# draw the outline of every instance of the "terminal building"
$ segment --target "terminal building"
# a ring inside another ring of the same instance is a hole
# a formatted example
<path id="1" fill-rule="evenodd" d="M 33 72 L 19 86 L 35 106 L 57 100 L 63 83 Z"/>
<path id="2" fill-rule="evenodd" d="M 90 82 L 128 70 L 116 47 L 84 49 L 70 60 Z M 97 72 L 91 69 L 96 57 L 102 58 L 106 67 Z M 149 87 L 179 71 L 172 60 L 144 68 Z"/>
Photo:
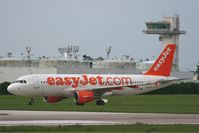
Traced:
<path id="1" fill-rule="evenodd" d="M 31 58 L 31 48 L 26 46 L 27 56 L 19 58 L 14 57 L 10 54 L 6 57 L 0 57 L 0 83 L 7 81 L 12 82 L 17 78 L 24 75 L 31 74 L 45 74 L 49 73 L 54 74 L 58 73 L 61 74 L 75 74 L 79 73 L 98 74 L 113 74 L 111 73 L 120 74 L 140 74 L 144 72 L 152 65 L 154 61 L 148 59 L 140 60 L 136 60 L 128 55 L 124 55 L 120 57 L 109 58 L 109 55 L 111 51 L 111 46 L 106 50 L 107 54 L 106 58 L 98 57 L 100 58 L 94 59 L 88 55 L 83 55 L 83 59 L 79 59 L 78 53 L 79 51 L 79 46 L 75 46 L 69 45 L 68 47 L 58 48 L 58 53 L 59 51 L 62 57 L 57 57 L 53 58 L 47 57 Z M 187 33 L 180 29 L 179 22 L 179 16 L 177 15 L 174 17 L 164 17 L 162 21 L 154 22 L 145 22 L 147 30 L 142 31 L 147 34 L 155 34 L 159 35 L 159 40 L 162 41 L 163 45 L 170 43 L 176 44 L 177 48 L 175 55 L 172 72 L 172 75 L 181 78 L 191 78 L 193 74 L 192 72 L 179 72 L 179 35 Z"/>

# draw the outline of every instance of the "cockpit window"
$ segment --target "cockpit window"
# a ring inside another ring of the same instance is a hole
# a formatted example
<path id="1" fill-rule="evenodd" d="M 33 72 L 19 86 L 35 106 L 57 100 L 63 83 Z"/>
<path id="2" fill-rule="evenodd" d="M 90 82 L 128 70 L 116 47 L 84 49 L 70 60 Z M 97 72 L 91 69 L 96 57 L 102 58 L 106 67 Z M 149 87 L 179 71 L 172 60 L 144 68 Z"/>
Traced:
<path id="1" fill-rule="evenodd" d="M 17 80 L 11 83 L 23 83 L 24 84 L 25 83 L 26 85 L 27 81 L 25 80 Z"/>

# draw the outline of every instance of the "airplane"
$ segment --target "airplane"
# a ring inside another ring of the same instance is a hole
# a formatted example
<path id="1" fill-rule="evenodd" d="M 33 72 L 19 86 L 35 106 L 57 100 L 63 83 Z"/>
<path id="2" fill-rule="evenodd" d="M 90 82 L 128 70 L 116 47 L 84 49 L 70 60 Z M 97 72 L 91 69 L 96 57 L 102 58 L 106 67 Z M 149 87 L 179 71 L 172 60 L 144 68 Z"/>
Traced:
<path id="1" fill-rule="evenodd" d="M 131 95 L 140 94 L 155 90 L 172 84 L 179 80 L 178 78 L 170 76 L 174 55 L 176 48 L 176 44 L 167 44 L 157 59 L 147 71 L 141 75 L 136 74 L 128 74 L 122 75 L 124 74 L 35 74 L 27 75 L 20 77 L 10 85 L 8 86 L 7 90 L 11 93 L 17 95 L 25 96 L 29 96 L 32 98 L 36 96 L 42 96 L 45 102 L 51 103 L 55 103 L 72 96 L 76 105 L 83 105 L 92 101 L 96 101 L 96 105 L 104 105 L 109 101 L 106 99 L 102 99 L 103 96 L 120 95 Z M 34 102 L 32 99 L 30 104 Z"/>

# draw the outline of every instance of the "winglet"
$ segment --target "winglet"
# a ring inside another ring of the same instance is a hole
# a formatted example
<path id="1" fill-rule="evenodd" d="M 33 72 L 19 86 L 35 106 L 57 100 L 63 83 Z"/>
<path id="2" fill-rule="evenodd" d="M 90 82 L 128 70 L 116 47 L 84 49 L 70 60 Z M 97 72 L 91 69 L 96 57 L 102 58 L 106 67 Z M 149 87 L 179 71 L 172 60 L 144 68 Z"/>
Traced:
<path id="1" fill-rule="evenodd" d="M 154 63 L 146 73 L 144 73 L 144 75 L 148 75 L 161 76 L 170 76 L 171 71 L 172 67 L 173 60 L 176 47 L 176 45 L 174 44 L 167 44 L 163 51 L 162 52 Z"/>

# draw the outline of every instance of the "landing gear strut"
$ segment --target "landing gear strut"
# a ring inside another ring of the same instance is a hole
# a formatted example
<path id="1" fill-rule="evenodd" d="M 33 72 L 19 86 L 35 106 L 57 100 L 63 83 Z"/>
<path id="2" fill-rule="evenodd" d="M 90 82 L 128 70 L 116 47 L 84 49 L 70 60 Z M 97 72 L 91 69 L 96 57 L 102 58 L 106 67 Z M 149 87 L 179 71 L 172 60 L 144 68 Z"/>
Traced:
<path id="1" fill-rule="evenodd" d="M 31 96 L 30 99 L 29 103 L 27 104 L 31 105 L 35 104 L 35 97 Z"/>
<path id="2" fill-rule="evenodd" d="M 109 101 L 106 99 L 99 99 L 97 100 L 96 101 L 96 105 L 100 105 L 98 106 L 103 105 L 104 105 Z"/>

